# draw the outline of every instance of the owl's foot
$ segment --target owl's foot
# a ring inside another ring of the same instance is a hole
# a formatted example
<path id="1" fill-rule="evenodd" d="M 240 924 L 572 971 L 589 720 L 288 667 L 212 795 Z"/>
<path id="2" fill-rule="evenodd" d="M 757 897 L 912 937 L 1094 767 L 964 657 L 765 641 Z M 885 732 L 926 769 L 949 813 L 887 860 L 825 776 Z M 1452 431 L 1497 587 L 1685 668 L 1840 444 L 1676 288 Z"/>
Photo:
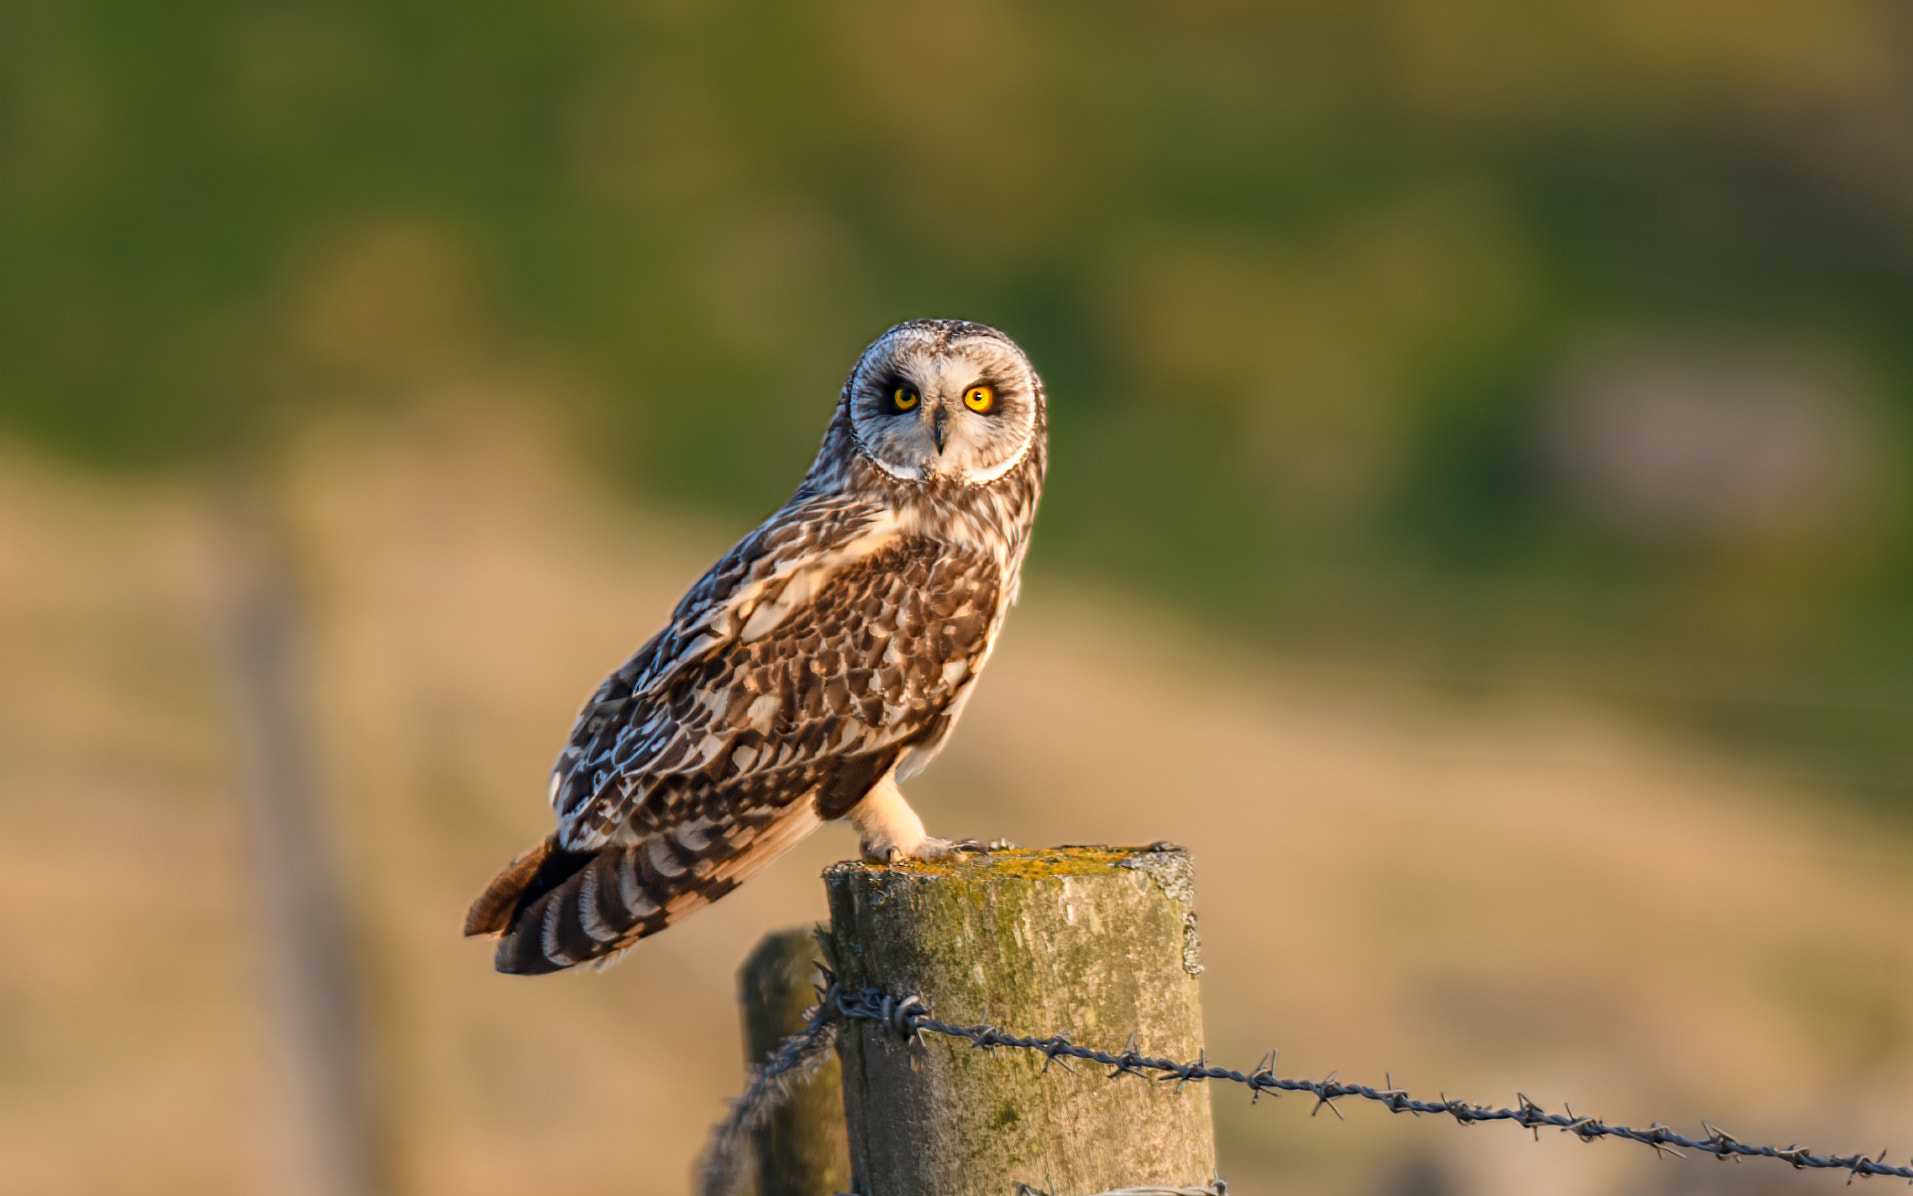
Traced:
<path id="1" fill-rule="evenodd" d="M 926 836 L 908 853 L 895 845 L 889 847 L 881 860 L 872 862 L 894 863 L 907 859 L 937 859 L 964 854 L 984 853 L 992 850 L 992 845 L 973 839 L 955 841 Z"/>
<path id="2" fill-rule="evenodd" d="M 846 816 L 859 833 L 861 854 L 865 860 L 876 863 L 888 863 L 910 859 L 933 859 L 990 850 L 991 846 L 970 839 L 955 841 L 928 836 L 920 819 L 903 798 L 892 777 L 885 776 Z"/>

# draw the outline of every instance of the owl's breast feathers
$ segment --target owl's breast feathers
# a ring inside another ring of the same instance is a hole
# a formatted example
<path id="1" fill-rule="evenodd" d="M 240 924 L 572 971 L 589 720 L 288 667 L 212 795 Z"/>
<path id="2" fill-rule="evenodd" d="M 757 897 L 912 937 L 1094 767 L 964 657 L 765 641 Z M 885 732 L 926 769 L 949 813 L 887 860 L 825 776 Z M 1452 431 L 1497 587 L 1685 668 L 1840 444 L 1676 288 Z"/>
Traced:
<path id="1" fill-rule="evenodd" d="M 609 954 L 721 896 L 825 819 L 841 816 L 906 757 L 919 766 L 938 747 L 960 711 L 1001 624 L 1019 558 L 969 536 L 936 536 L 892 507 L 838 496 L 800 497 L 734 548 L 688 593 L 668 624 L 605 682 L 581 712 L 552 778 L 558 832 L 503 871 L 472 909 L 467 933 L 505 931 L 497 956 L 501 971 L 550 971 Z"/>

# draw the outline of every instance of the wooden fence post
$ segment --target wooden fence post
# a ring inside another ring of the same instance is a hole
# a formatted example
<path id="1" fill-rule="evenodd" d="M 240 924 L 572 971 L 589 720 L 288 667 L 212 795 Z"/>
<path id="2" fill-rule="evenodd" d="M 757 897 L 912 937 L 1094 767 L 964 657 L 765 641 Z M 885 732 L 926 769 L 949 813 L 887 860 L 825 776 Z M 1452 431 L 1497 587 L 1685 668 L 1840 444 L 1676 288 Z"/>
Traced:
<path id="1" fill-rule="evenodd" d="M 839 1061 L 828 1055 L 815 1072 L 797 1082 L 784 1100 L 751 1135 L 756 1196 L 833 1196 L 849 1189 L 850 1178 Z M 817 1004 L 818 962 L 825 955 L 812 926 L 768 934 L 747 958 L 738 975 L 747 1063 L 761 1064 L 787 1036 L 805 1028 L 807 1011 Z"/>
<path id="2" fill-rule="evenodd" d="M 1084 848 L 1006 851 L 889 866 L 847 862 L 826 870 L 836 973 L 847 991 L 876 983 L 895 996 L 918 995 L 941 1020 L 959 1024 L 990 1023 L 1007 1032 L 1029 1035 L 1067 1034 L 1077 1043 L 1120 1052 L 1132 1033 L 1146 1054 L 1193 1060 L 1202 1048 L 1192 871 L 1186 852 L 1161 845 L 1150 849 Z M 862 1196 L 1008 1196 L 1018 1182 L 1062 1196 L 1147 1185 L 1198 1187 L 1215 1179 L 1214 1135 L 1208 1086 L 1165 1084 L 1081 1064 L 1074 1073 L 1031 1052 L 975 1050 L 969 1043 L 930 1034 L 919 1046 L 904 1045 L 887 1027 L 853 1022 L 839 1036 L 854 1188 Z"/>

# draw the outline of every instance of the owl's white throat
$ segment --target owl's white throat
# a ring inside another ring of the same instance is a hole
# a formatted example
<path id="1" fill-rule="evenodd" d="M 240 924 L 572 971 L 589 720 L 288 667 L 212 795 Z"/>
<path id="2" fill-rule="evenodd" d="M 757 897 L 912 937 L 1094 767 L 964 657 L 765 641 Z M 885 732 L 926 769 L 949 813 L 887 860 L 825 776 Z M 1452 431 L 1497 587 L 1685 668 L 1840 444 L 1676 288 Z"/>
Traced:
<path id="1" fill-rule="evenodd" d="M 869 449 L 861 437 L 857 437 L 858 455 L 885 474 L 896 480 L 919 483 L 929 480 L 942 480 L 961 485 L 982 486 L 998 481 L 1020 466 L 1028 456 L 1031 447 L 1026 443 L 1021 452 L 1001 462 L 988 466 L 960 466 L 954 469 L 929 467 L 919 464 L 887 461 Z"/>

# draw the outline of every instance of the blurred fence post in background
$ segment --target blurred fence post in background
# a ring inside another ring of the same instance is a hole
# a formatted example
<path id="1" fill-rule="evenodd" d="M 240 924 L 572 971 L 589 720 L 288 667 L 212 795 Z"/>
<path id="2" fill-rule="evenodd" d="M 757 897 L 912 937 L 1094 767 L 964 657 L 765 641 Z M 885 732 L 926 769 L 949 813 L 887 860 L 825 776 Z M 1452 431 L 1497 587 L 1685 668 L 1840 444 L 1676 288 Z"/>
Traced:
<path id="1" fill-rule="evenodd" d="M 840 1067 L 835 1056 L 827 1056 L 817 1068 L 796 1079 L 781 1103 L 752 1133 L 754 1196 L 834 1196 L 851 1188 Z M 747 1064 L 769 1057 L 786 1037 L 805 1028 L 810 1010 L 818 1004 L 819 961 L 824 953 L 815 927 L 805 926 L 767 935 L 747 958 L 738 976 Z"/>
<path id="2" fill-rule="evenodd" d="M 265 934 L 282 1065 L 287 1073 L 289 1114 L 280 1120 L 290 1135 L 272 1189 L 309 1196 L 374 1196 L 383 1191 L 368 1085 L 356 961 L 351 951 L 331 833 L 317 773 L 288 534 L 275 504 L 255 488 L 228 497 L 223 521 L 231 578 L 226 611 L 226 660 L 254 835 L 254 869 L 261 909 L 256 921 Z"/>
<path id="3" fill-rule="evenodd" d="M 1193 1059 L 1203 1048 L 1192 871 L 1184 851 L 1165 847 L 1146 849 L 1077 848 L 1011 851 L 893 866 L 845 862 L 826 871 L 835 969 L 846 993 L 876 984 L 895 997 L 916 996 L 947 1022 L 987 1022 L 1013 1033 L 1058 1033 L 1116 1048 L 1133 1034 L 1141 1050 Z M 1210 1098 L 1206 1086 L 1156 1083 L 1029 1057 L 999 1057 L 938 1036 L 907 1044 L 888 1026 L 856 1021 L 839 1029 L 854 1190 L 867 1196 L 1003 1196 L 1022 1182 L 1043 1191 L 1092 1192 L 1152 1184 L 1179 1188 L 1209 1185 L 1216 1171 Z"/>

